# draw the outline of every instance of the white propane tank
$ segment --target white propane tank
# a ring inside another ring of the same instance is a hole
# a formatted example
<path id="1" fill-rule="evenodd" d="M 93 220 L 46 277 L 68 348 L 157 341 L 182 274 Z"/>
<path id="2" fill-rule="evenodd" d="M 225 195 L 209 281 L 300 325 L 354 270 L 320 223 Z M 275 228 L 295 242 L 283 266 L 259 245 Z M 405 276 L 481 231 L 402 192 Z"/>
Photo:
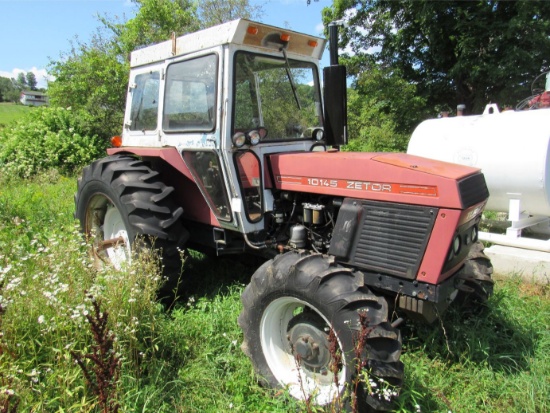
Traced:
<path id="1" fill-rule="evenodd" d="M 443 118 L 424 121 L 414 131 L 408 146 L 407 153 L 434 159 L 476 167 L 483 170 L 490 194 L 486 210 L 508 212 L 510 200 L 520 200 L 520 210 L 530 215 L 550 216 L 550 159 L 549 155 L 550 135 L 550 109 L 542 109 L 526 111 L 505 111 L 499 113 L 495 104 L 485 110 L 483 115 Z"/>

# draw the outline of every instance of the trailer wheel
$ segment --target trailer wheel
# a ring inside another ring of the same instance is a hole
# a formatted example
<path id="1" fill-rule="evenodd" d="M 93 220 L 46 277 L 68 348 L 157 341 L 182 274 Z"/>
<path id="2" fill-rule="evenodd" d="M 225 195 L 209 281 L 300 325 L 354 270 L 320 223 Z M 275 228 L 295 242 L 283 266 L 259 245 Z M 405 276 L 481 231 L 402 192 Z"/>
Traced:
<path id="1" fill-rule="evenodd" d="M 453 303 L 453 304 L 462 308 L 463 310 L 476 311 L 484 306 L 493 292 L 494 282 L 492 278 L 493 267 L 489 258 L 484 252 L 484 246 L 482 242 L 478 241 L 471 249 L 464 266 L 461 270 L 461 277 L 464 281 Z"/>
<path id="2" fill-rule="evenodd" d="M 75 217 L 80 221 L 81 229 L 87 238 L 92 240 L 93 256 L 101 263 L 109 263 L 118 269 L 131 260 L 131 252 L 137 248 L 137 239 L 142 240 L 159 251 L 166 276 L 179 275 L 181 264 L 180 251 L 188 237 L 188 232 L 182 227 L 180 219 L 183 212 L 182 208 L 177 206 L 171 198 L 172 187 L 166 186 L 160 179 L 157 172 L 150 169 L 144 162 L 129 155 L 113 155 L 94 162 L 83 170 L 82 176 L 78 181 L 78 186 L 75 198 Z"/>
<path id="3" fill-rule="evenodd" d="M 359 383 L 357 395 L 361 406 L 367 404 L 377 410 L 389 410 L 402 385 L 403 365 L 400 361 L 401 345 L 400 331 L 388 323 L 388 304 L 384 298 L 373 294 L 364 284 L 362 274 L 331 263 L 326 256 L 289 252 L 267 262 L 257 270 L 242 295 L 243 310 L 238 321 L 244 333 L 243 351 L 247 354 L 261 380 L 270 387 L 285 388 L 294 398 L 311 401 L 317 405 L 327 405 L 340 402 L 348 408 L 352 402 L 344 398 L 356 389 L 355 384 Z"/>

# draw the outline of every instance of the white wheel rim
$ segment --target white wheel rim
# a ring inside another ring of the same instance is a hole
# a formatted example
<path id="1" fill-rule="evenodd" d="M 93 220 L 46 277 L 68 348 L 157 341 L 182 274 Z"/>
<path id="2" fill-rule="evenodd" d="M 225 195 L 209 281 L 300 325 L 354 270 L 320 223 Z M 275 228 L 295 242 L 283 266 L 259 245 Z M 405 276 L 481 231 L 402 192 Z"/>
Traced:
<path id="1" fill-rule="evenodd" d="M 295 311 L 300 308 L 307 307 L 311 309 L 329 325 L 328 321 L 318 310 L 302 300 L 292 297 L 281 297 L 271 302 L 263 313 L 260 324 L 260 340 L 264 356 L 271 371 L 281 386 L 288 389 L 289 393 L 295 398 L 303 400 L 311 396 L 316 405 L 325 405 L 335 400 L 342 391 L 345 384 L 346 370 L 345 355 L 342 354 L 343 366 L 338 375 L 338 388 L 332 378 L 332 373 L 328 372 L 329 376 L 311 372 L 301 367 L 293 354 L 289 350 L 289 344 L 287 336 L 287 331 L 290 320 L 295 316 Z M 338 342 L 341 350 L 343 346 Z"/>
<path id="2" fill-rule="evenodd" d="M 122 216 L 118 210 L 114 205 L 111 204 L 107 206 L 107 210 L 105 214 L 103 225 L 103 240 L 109 240 L 123 238 L 124 242 L 106 249 L 107 256 L 112 264 L 117 270 L 121 270 L 125 264 L 129 263 L 131 255 L 129 238 Z"/>

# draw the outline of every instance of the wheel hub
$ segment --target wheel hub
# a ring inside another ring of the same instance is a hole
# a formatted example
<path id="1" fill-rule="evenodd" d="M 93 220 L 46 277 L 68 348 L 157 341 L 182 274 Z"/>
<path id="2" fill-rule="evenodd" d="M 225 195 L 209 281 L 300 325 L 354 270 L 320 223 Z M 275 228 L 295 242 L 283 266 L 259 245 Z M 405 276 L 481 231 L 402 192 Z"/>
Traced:
<path id="1" fill-rule="evenodd" d="M 319 347 L 309 335 L 304 336 L 302 335 L 293 345 L 295 352 L 299 355 L 302 360 L 311 361 L 317 357 L 319 353 Z"/>
<path id="2" fill-rule="evenodd" d="M 316 307 L 295 297 L 286 296 L 277 298 L 268 305 L 262 315 L 259 331 L 262 351 L 266 361 L 274 377 L 282 387 L 288 388 L 291 395 L 298 399 L 311 398 L 316 404 L 325 405 L 332 401 L 342 392 L 347 375 L 345 362 L 337 373 L 337 379 L 330 368 L 331 360 L 329 348 L 335 346 L 329 345 L 328 334 L 329 322 Z M 340 352 L 342 348 L 341 343 L 336 339 L 336 347 Z"/>
<path id="3" fill-rule="evenodd" d="M 331 358 L 329 347 L 328 334 L 324 331 L 325 323 L 317 316 L 313 314 L 303 313 L 294 317 L 289 324 L 288 337 L 290 348 L 294 355 L 298 356 L 304 367 L 307 369 L 318 373 L 324 371 L 328 368 Z"/>

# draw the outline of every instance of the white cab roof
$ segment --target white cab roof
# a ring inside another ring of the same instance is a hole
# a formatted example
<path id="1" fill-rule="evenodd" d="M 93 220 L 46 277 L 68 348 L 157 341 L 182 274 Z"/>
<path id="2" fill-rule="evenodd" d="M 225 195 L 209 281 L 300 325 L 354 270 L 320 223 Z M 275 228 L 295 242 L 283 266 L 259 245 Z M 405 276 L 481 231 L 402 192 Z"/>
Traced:
<path id="1" fill-rule="evenodd" d="M 203 49 L 226 44 L 244 45 L 264 50 L 274 50 L 274 46 L 269 40 L 275 37 L 279 38 L 283 36 L 289 40 L 286 48 L 288 55 L 295 54 L 310 57 L 320 60 L 327 40 L 321 38 L 300 33 L 243 19 L 239 19 L 203 30 L 188 34 L 157 44 L 146 47 L 132 52 L 130 62 L 132 68 L 163 60 L 176 56 L 183 55 Z"/>

